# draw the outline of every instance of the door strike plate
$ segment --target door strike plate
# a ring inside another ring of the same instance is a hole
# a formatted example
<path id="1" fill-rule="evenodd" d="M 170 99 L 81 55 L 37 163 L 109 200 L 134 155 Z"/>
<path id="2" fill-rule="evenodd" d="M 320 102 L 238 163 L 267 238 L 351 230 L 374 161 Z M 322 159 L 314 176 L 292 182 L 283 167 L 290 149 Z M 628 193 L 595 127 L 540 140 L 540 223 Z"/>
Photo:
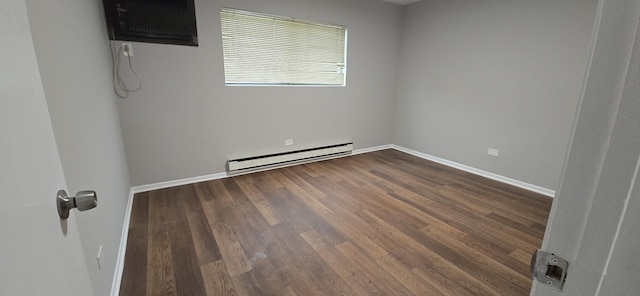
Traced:
<path id="1" fill-rule="evenodd" d="M 531 261 L 531 273 L 533 278 L 544 284 L 555 288 L 561 291 L 566 278 L 568 267 L 568 261 L 553 254 L 540 250 L 536 250 L 533 254 Z"/>

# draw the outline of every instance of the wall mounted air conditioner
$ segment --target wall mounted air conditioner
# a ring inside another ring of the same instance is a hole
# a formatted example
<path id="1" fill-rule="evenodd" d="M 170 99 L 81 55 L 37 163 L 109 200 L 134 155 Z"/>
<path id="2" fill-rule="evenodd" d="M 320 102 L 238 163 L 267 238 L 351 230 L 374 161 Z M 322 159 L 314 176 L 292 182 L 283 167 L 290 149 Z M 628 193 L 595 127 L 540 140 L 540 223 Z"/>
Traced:
<path id="1" fill-rule="evenodd" d="M 106 17 L 109 36 L 110 40 L 120 40 L 183 45 L 198 46 L 194 0 L 103 0 Z"/>

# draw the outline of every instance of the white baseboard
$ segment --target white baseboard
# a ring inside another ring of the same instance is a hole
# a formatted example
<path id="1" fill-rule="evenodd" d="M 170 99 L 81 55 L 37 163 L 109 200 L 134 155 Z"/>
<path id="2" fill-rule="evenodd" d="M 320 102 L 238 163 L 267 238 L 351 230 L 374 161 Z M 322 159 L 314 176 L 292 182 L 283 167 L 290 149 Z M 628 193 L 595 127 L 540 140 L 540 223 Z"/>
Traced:
<path id="1" fill-rule="evenodd" d="M 353 155 L 354 155 L 366 153 L 383 150 L 390 149 L 392 149 L 393 144 L 386 144 L 388 145 L 383 145 L 366 148 L 353 150 L 354 151 L 350 154 Z"/>
<path id="2" fill-rule="evenodd" d="M 475 174 L 484 177 L 521 188 L 551 197 L 555 197 L 555 191 L 550 189 L 528 183 L 479 169 L 458 163 L 434 156 L 397 145 L 391 145 L 393 149 L 409 154 L 445 165 L 451 167 Z"/>
<path id="3" fill-rule="evenodd" d="M 122 275 L 123 271 L 126 249 L 128 237 L 128 233 L 130 222 L 132 208 L 133 198 L 135 193 L 132 186 L 129 193 L 122 229 L 121 239 L 119 247 L 111 290 L 110 296 L 118 296 L 120 288 Z"/>
<path id="4" fill-rule="evenodd" d="M 227 172 L 221 172 L 217 173 L 199 176 L 168 181 L 149 184 L 137 186 L 132 187 L 134 194 L 136 193 L 149 191 L 161 189 L 178 186 L 201 182 L 219 179 L 225 178 L 229 176 Z"/>

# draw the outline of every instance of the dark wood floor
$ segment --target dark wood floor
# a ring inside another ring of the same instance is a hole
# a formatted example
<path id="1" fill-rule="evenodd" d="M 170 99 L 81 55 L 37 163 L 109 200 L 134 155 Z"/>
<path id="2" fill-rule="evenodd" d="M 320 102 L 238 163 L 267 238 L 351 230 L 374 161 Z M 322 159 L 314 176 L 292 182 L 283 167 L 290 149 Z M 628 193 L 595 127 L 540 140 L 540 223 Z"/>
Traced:
<path id="1" fill-rule="evenodd" d="M 427 161 L 393 150 L 386 150 L 326 161 L 136 194 L 134 201 L 120 295 L 432 295 L 528 295 L 531 284 L 528 268 L 531 253 L 540 246 L 551 202 L 549 198 Z"/>

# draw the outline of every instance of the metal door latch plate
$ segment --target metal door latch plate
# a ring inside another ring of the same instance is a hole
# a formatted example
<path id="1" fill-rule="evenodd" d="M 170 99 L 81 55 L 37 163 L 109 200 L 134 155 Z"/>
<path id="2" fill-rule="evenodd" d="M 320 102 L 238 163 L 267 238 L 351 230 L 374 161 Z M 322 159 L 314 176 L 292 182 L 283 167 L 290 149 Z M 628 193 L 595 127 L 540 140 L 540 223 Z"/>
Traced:
<path id="1" fill-rule="evenodd" d="M 540 250 L 536 250 L 533 254 L 531 262 L 531 273 L 533 278 L 549 286 L 562 290 L 566 278 L 568 267 L 568 261 L 553 254 Z"/>

